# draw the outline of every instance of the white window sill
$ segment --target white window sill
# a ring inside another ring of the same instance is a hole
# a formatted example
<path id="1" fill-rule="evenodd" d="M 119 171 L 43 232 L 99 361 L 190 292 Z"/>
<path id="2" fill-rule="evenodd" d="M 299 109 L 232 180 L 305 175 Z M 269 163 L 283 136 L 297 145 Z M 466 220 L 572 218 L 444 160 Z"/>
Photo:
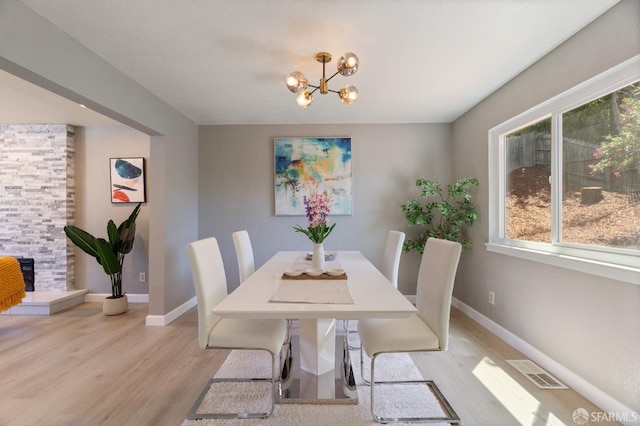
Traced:
<path id="1" fill-rule="evenodd" d="M 515 257 L 581 272 L 621 281 L 637 285 L 640 285 L 640 258 L 638 268 L 631 267 L 596 261 L 579 258 L 566 255 L 504 245 L 493 243 L 487 243 L 486 246 L 487 251 Z"/>

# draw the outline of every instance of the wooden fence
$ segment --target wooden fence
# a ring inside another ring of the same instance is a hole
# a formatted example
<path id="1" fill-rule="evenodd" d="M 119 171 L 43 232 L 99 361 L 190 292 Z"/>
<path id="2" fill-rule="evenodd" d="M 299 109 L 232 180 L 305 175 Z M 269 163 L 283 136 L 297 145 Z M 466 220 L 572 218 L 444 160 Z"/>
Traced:
<path id="1" fill-rule="evenodd" d="M 626 193 L 640 193 L 640 173 L 636 171 L 627 172 L 618 177 L 612 173 L 596 174 L 592 175 L 589 166 L 595 164 L 596 160 L 593 155 L 597 146 L 586 142 L 565 138 L 563 142 L 563 185 L 566 190 L 568 187 L 579 188 L 597 186 L 606 191 L 612 191 Z M 529 133 L 523 135 L 509 137 L 506 147 L 506 156 L 508 172 L 520 168 L 537 166 L 551 169 L 551 134 Z"/>

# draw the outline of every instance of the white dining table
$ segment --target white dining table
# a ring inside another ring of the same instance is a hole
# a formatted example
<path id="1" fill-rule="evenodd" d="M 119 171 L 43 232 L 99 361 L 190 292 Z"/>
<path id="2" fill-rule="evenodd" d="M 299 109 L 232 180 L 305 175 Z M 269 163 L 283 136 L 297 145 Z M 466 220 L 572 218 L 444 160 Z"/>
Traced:
<path id="1" fill-rule="evenodd" d="M 329 280 L 314 279 L 306 280 L 292 280 L 282 274 L 286 269 L 311 269 L 311 261 L 307 259 L 307 253 L 299 251 L 282 251 L 277 253 L 214 308 L 213 312 L 223 318 L 284 319 L 297 319 L 299 327 L 297 339 L 298 350 L 283 356 L 284 362 L 280 403 L 294 402 L 333 403 L 358 403 L 345 338 L 336 338 L 336 319 L 391 318 L 407 317 L 417 312 L 415 306 L 391 284 L 389 280 L 363 255 L 356 251 L 340 251 L 335 253 L 335 259 L 326 262 L 326 269 L 344 269 L 347 279 Z M 322 291 L 326 288 L 329 293 L 336 292 L 337 298 L 329 295 L 329 303 L 304 300 L 305 295 L 326 296 Z M 291 295 L 293 301 L 279 302 L 273 300 L 282 300 L 283 290 Z M 339 362 L 342 368 L 336 368 Z"/>

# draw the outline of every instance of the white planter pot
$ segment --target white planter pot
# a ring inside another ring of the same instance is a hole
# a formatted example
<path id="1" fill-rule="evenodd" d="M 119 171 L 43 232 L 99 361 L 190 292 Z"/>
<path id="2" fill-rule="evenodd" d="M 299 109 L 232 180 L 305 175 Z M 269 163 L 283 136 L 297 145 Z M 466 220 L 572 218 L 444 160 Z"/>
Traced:
<path id="1" fill-rule="evenodd" d="M 103 305 L 103 311 L 104 315 L 112 316 L 113 315 L 117 315 L 125 313 L 128 309 L 128 299 L 126 295 L 122 297 L 118 298 L 113 298 L 109 297 L 105 298 Z"/>

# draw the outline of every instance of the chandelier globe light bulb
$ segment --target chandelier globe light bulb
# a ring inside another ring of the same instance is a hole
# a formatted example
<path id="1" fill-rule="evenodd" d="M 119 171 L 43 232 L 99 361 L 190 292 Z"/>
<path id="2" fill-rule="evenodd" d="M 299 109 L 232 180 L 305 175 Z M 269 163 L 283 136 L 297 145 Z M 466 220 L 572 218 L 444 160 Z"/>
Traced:
<path id="1" fill-rule="evenodd" d="M 300 107 L 305 108 L 307 108 L 313 101 L 313 97 L 311 93 L 308 89 L 304 91 L 299 93 L 296 97 L 296 101 Z"/>
<path id="2" fill-rule="evenodd" d="M 340 89 L 339 96 L 340 100 L 345 104 L 350 105 L 354 103 L 358 99 L 359 93 L 356 87 L 351 85 L 348 85 Z"/>
<path id="3" fill-rule="evenodd" d="M 286 84 L 289 90 L 293 93 L 298 93 L 304 90 L 308 87 L 308 81 L 302 73 L 298 71 L 294 71 L 288 75 L 286 79 Z"/>
<path id="4" fill-rule="evenodd" d="M 337 66 L 338 71 L 341 75 L 346 76 L 350 76 L 356 73 L 358 69 L 359 61 L 358 57 L 354 53 L 350 52 L 346 52 L 339 58 Z"/>

